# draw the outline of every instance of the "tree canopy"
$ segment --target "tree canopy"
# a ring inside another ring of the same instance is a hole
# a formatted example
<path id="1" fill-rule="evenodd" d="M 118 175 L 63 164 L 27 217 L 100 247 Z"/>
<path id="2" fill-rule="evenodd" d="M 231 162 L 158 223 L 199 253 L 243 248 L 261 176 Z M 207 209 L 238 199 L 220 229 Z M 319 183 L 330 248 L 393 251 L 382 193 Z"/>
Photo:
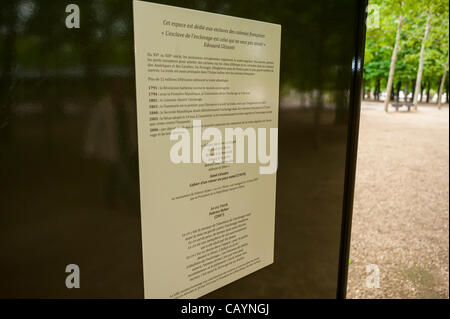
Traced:
<path id="1" fill-rule="evenodd" d="M 403 16 L 398 56 L 395 65 L 395 72 L 393 84 L 393 89 L 398 95 L 398 88 L 409 93 L 413 90 L 417 73 L 420 53 L 428 15 L 430 15 L 430 32 L 425 44 L 422 81 L 421 89 L 429 91 L 433 94 L 438 93 L 441 78 L 448 54 L 449 40 L 449 2 L 445 0 L 370 0 L 369 21 L 375 22 L 368 24 L 366 39 L 364 81 L 366 91 L 380 89 L 386 89 L 390 68 L 391 60 L 396 38 L 396 32 L 400 16 Z M 448 87 L 448 79 L 445 86 Z"/>

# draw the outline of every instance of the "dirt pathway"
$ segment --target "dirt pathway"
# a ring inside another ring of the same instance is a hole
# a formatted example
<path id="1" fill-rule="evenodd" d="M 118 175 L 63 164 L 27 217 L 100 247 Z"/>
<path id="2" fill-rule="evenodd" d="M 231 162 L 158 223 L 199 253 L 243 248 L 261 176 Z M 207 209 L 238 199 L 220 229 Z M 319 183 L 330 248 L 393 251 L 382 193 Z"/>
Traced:
<path id="1" fill-rule="evenodd" d="M 398 112 L 384 113 L 380 103 L 369 103 L 365 102 L 362 107 L 353 221 L 347 298 L 449 298 L 449 112 L 448 107 L 438 110 L 434 107 L 419 107 L 418 112 Z M 366 267 L 369 263 L 378 266 L 380 278 L 380 288 L 366 288 Z"/>

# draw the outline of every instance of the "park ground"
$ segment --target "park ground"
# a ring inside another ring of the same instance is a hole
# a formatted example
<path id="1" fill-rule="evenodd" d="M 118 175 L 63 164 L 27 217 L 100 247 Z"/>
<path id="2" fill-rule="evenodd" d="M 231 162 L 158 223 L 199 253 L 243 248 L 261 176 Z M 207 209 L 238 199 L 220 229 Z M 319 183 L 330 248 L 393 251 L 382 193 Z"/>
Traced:
<path id="1" fill-rule="evenodd" d="M 393 109 L 388 113 L 383 112 L 383 103 L 363 102 L 361 116 L 353 218 L 347 294 L 347 298 L 449 298 L 449 110 L 447 105 L 440 110 L 435 106 L 429 105 L 419 106 L 418 111 L 407 112 L 406 108 L 397 112 Z M 367 287 L 366 282 L 368 275 L 373 275 L 373 271 L 365 272 L 368 264 L 375 264 L 379 270 L 379 288 L 374 287 L 375 280 L 370 281 L 372 288 Z"/>

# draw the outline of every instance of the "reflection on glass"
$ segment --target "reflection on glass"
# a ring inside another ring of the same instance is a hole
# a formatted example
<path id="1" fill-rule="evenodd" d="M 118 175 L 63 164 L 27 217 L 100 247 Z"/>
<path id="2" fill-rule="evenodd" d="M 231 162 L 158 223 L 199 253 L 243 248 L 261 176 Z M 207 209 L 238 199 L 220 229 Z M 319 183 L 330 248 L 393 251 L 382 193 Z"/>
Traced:
<path id="1" fill-rule="evenodd" d="M 0 139 L 1 143 L 0 202 L 0 272 L 5 275 L 0 285 L 0 297 L 143 297 L 136 128 L 132 16 L 131 1 L 77 1 L 81 11 L 81 29 L 65 29 L 65 3 L 34 0 L 0 2 Z M 161 2 L 173 5 L 282 24 L 279 138 L 279 164 L 277 191 L 275 261 L 273 265 L 212 293 L 208 297 L 335 297 L 343 195 L 347 129 L 353 53 L 355 49 L 357 1 L 265 1 L 192 0 Z M 64 287 L 65 266 L 71 263 L 80 264 L 83 289 L 69 291 Z"/>

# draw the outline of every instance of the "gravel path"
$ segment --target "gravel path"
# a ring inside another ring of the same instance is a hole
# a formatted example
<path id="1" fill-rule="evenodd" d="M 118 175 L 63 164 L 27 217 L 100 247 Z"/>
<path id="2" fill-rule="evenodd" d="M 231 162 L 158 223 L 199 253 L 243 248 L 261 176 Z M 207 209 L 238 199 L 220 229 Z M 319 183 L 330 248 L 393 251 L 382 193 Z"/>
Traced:
<path id="1" fill-rule="evenodd" d="M 440 110 L 435 107 L 427 106 L 419 107 L 418 112 L 392 111 L 386 114 L 381 103 L 364 102 L 362 106 L 354 207 L 347 298 L 449 298 L 449 111 L 448 106 Z M 375 276 L 375 272 L 366 273 L 367 264 L 376 264 L 379 270 L 379 288 L 367 288 L 366 281 L 368 274 Z"/>

